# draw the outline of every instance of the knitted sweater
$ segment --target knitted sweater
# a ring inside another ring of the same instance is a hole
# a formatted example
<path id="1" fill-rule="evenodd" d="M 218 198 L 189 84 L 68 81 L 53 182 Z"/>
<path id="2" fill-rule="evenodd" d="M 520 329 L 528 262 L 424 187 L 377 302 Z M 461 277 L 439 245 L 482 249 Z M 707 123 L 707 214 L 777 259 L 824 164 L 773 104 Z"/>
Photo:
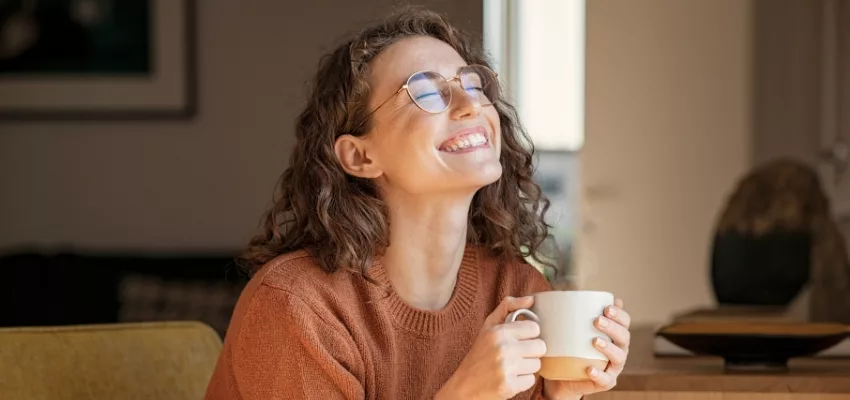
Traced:
<path id="1" fill-rule="evenodd" d="M 426 311 L 409 306 L 391 290 L 385 270 L 378 258 L 368 273 L 380 286 L 368 281 L 358 274 L 341 270 L 334 273 L 325 273 L 307 252 L 300 251 L 280 256 L 263 267 L 252 279 L 241 295 L 226 336 L 223 350 L 207 391 L 206 399 L 418 399 L 431 399 L 455 371 L 473 344 L 487 315 L 492 312 L 505 296 L 522 296 L 550 289 L 549 285 L 541 273 L 531 266 L 521 262 L 500 266 L 479 248 L 467 246 L 459 271 L 454 292 L 447 305 L 440 311 Z M 521 400 L 541 398 L 542 381 L 539 377 L 535 387 L 514 397 Z"/>

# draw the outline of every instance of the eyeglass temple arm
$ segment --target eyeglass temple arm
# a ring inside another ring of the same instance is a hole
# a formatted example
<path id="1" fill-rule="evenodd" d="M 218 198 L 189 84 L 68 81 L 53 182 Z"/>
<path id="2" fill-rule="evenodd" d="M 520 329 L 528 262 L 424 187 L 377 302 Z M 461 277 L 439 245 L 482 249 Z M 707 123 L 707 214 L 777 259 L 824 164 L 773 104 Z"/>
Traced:
<path id="1" fill-rule="evenodd" d="M 407 83 L 398 90 L 392 95 L 379 105 L 373 110 L 365 116 L 363 120 L 355 127 L 355 130 L 360 128 L 364 124 L 366 123 L 371 116 L 392 99 L 397 95 L 408 88 Z"/>

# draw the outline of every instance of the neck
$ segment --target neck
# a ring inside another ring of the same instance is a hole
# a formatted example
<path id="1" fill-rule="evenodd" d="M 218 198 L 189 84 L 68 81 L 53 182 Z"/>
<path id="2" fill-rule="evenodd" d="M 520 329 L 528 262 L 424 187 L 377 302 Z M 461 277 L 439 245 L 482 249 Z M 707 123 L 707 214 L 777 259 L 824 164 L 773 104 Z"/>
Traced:
<path id="1" fill-rule="evenodd" d="M 383 264 L 395 292 L 400 298 L 413 307 L 429 310 L 439 310 L 446 306 L 452 296 L 461 262 L 465 252 L 468 216 L 472 195 L 445 196 L 436 199 L 410 195 L 385 193 L 385 200 L 389 210 L 390 229 L 389 234 L 389 245 L 383 257 Z"/>

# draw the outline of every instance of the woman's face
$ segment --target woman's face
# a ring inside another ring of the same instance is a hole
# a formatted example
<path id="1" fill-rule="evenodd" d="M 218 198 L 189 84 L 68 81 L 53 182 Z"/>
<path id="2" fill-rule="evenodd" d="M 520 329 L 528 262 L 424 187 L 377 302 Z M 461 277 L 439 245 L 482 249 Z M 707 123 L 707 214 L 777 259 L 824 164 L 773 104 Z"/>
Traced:
<path id="1" fill-rule="evenodd" d="M 393 96 L 412 74 L 421 71 L 433 71 L 448 79 L 456 76 L 460 68 L 467 65 L 461 56 L 448 44 L 430 37 L 414 37 L 401 40 L 387 48 L 371 62 L 372 96 L 369 103 L 369 110 L 374 110 L 385 100 L 390 99 L 372 115 L 372 129 L 362 140 L 369 142 L 364 147 L 379 173 L 375 175 L 385 191 L 399 190 L 412 194 L 443 193 L 471 193 L 499 179 L 503 170 L 499 160 L 501 144 L 499 117 L 493 105 L 485 105 L 465 91 L 457 80 L 449 82 L 452 93 L 451 103 L 446 111 L 434 114 L 420 109 L 405 91 Z"/>

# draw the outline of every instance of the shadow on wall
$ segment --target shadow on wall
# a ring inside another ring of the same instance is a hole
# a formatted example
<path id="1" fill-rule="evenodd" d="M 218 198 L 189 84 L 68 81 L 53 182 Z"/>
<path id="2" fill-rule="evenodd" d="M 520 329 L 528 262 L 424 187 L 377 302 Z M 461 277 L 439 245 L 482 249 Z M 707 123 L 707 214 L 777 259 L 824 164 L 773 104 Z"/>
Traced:
<path id="1" fill-rule="evenodd" d="M 51 253 L 31 251 L 19 251 L 0 257 L 0 300 L 4 310 L 0 316 L 0 326 L 40 326 L 127 322 L 187 320 L 201 321 L 213 327 L 220 335 L 224 336 L 236 301 L 248 278 L 237 269 L 231 254 L 166 256 L 162 255 L 73 253 L 69 252 Z"/>

